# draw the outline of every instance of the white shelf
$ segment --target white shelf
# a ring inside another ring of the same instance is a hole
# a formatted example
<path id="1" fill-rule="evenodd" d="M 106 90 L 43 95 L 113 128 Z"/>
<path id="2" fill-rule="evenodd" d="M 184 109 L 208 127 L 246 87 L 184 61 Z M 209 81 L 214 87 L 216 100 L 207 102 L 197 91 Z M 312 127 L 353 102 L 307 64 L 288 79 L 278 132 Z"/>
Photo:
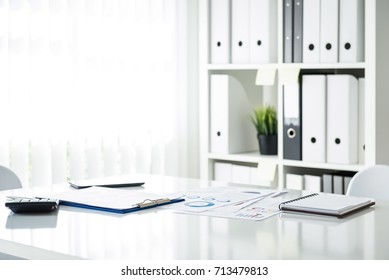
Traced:
<path id="1" fill-rule="evenodd" d="M 364 69 L 366 66 L 364 62 L 359 62 L 361 63 L 316 63 L 312 64 L 300 63 L 284 63 L 279 67 L 285 67 L 296 66 L 301 68 L 302 69 L 319 69 L 317 70 L 324 69 Z"/>
<path id="2" fill-rule="evenodd" d="M 276 156 L 269 156 L 261 155 L 260 156 L 259 151 L 255 151 L 251 152 L 235 154 L 216 154 L 210 153 L 208 154 L 208 158 L 213 160 L 217 160 L 232 161 L 237 162 L 254 163 L 258 163 L 261 159 L 262 158 L 270 159 L 274 159 L 274 161 L 278 161 L 278 157 Z"/>
<path id="3" fill-rule="evenodd" d="M 361 164 L 340 164 L 322 163 L 308 162 L 293 160 L 283 160 L 279 163 L 286 167 L 293 167 L 308 168 L 330 170 L 337 170 L 352 171 L 357 172 L 365 166 Z M 218 154 L 208 153 L 208 159 L 213 160 L 228 161 L 235 162 L 252 163 L 256 163 L 260 162 L 260 160 L 264 158 L 273 160 L 278 162 L 278 156 L 272 156 L 260 155 L 258 150 L 251 152 L 235 154 Z"/>
<path id="4" fill-rule="evenodd" d="M 208 70 L 257 70 L 258 68 L 265 67 L 281 68 L 290 67 L 298 67 L 301 69 L 319 69 L 317 70 L 324 69 L 365 69 L 366 65 L 363 61 L 359 63 L 325 63 L 327 64 L 321 63 L 308 64 L 300 63 L 280 63 L 258 64 L 208 64 L 207 67 Z"/>
<path id="5" fill-rule="evenodd" d="M 322 163 L 308 162 L 292 160 L 282 160 L 282 165 L 284 166 L 293 167 L 310 168 L 319 169 L 336 170 L 353 171 L 357 172 L 362 169 L 365 165 L 355 164 L 340 164 Z"/>
<path id="6" fill-rule="evenodd" d="M 272 67 L 277 68 L 281 65 L 277 63 L 270 63 L 268 64 L 208 64 L 207 66 L 208 70 L 257 70 L 258 68 L 266 66 L 267 67 Z"/>

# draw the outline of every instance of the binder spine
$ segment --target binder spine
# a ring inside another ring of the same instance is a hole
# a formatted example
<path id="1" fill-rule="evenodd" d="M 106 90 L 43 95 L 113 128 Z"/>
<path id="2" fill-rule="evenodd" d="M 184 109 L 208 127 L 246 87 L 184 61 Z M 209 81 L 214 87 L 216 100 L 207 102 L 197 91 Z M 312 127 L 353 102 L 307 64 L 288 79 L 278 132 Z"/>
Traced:
<path id="1" fill-rule="evenodd" d="M 320 0 L 305 0 L 303 4 L 303 59 L 302 57 L 304 63 L 318 63 L 320 60 L 320 6 Z"/>
<path id="2" fill-rule="evenodd" d="M 293 0 L 284 0 L 283 3 L 283 9 L 284 7 L 283 16 L 283 26 L 284 28 L 283 33 L 284 31 L 283 39 L 284 47 L 283 45 L 284 57 L 284 62 L 287 63 L 292 63 L 293 61 Z"/>
<path id="3" fill-rule="evenodd" d="M 299 84 L 294 85 L 284 85 L 284 89 L 283 96 L 284 101 L 283 116 L 284 120 L 283 131 L 284 143 L 283 158 L 293 160 L 302 160 L 302 148 L 301 113 L 301 93 Z"/>
<path id="4" fill-rule="evenodd" d="M 211 56 L 210 58 L 210 62 L 216 64 L 226 64 L 231 62 L 231 21 L 231 0 L 211 0 L 210 3 L 210 22 L 211 26 L 210 47 Z"/>
<path id="5" fill-rule="evenodd" d="M 282 210 L 282 206 L 286 204 L 292 203 L 297 201 L 305 199 L 319 195 L 317 194 L 319 193 L 315 193 L 311 194 L 304 196 L 294 199 L 284 202 L 279 204 L 279 209 Z"/>
<path id="6" fill-rule="evenodd" d="M 302 56 L 303 34 L 303 0 L 295 0 L 294 2 L 293 19 L 293 62 L 296 63 L 301 63 L 302 61 Z"/>

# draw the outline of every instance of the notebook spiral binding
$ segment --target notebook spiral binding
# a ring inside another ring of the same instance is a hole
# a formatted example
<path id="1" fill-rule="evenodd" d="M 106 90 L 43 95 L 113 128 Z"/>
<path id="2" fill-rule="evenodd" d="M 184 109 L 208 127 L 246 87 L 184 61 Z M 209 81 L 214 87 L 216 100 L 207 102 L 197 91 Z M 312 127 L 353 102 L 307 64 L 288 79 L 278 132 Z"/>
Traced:
<path id="1" fill-rule="evenodd" d="M 283 209 L 281 209 L 282 205 L 291 203 L 297 201 L 311 197 L 318 195 L 318 193 L 314 193 L 309 195 L 304 196 L 294 199 L 284 202 L 279 204 L 279 209 L 281 210 Z"/>

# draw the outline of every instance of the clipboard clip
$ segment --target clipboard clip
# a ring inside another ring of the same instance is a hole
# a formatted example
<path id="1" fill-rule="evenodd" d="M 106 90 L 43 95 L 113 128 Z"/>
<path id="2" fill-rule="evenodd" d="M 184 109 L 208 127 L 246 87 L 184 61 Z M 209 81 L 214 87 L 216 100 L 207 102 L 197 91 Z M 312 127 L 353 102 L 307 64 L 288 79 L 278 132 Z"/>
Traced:
<path id="1" fill-rule="evenodd" d="M 142 208 L 147 207 L 154 206 L 162 204 L 171 202 L 171 200 L 167 198 L 160 198 L 162 199 L 157 199 L 153 200 L 149 199 L 145 199 L 143 202 L 136 204 L 136 207 Z"/>

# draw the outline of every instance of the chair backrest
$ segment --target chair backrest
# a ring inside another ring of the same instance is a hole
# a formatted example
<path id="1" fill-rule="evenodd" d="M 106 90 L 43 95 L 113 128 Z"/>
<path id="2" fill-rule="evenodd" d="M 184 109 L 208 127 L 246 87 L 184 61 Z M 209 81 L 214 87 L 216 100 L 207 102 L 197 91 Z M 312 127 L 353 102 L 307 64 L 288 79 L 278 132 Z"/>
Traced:
<path id="1" fill-rule="evenodd" d="M 21 188 L 22 186 L 20 179 L 18 177 L 13 171 L 6 167 L 2 166 L 0 166 L 0 190 L 7 190 Z"/>
<path id="2" fill-rule="evenodd" d="M 354 175 L 350 182 L 346 195 L 359 196 L 367 197 L 376 199 L 385 200 L 389 200 L 389 166 L 383 165 L 376 165 L 374 166 L 368 167 L 360 171 Z"/>

